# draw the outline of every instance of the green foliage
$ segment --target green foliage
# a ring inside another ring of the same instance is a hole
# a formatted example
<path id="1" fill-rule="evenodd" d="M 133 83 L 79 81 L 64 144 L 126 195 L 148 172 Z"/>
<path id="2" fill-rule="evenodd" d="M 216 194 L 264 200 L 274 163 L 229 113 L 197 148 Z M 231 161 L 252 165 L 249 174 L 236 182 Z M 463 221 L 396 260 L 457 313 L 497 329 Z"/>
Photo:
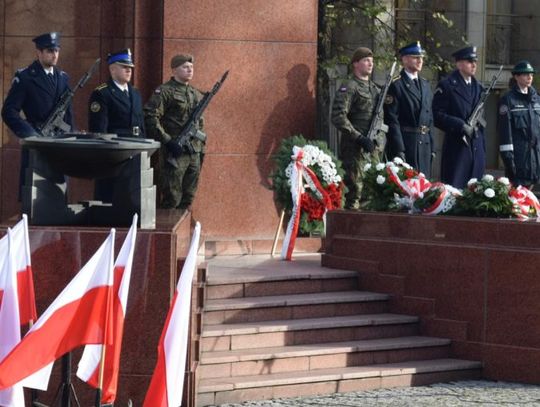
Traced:
<path id="1" fill-rule="evenodd" d="M 513 216 L 513 204 L 509 197 L 510 186 L 505 178 L 503 183 L 500 179 L 496 180 L 492 175 L 486 175 L 480 180 L 470 180 L 468 186 L 463 191 L 463 195 L 457 198 L 456 205 L 454 209 L 455 214 L 470 216 L 504 218 Z"/>

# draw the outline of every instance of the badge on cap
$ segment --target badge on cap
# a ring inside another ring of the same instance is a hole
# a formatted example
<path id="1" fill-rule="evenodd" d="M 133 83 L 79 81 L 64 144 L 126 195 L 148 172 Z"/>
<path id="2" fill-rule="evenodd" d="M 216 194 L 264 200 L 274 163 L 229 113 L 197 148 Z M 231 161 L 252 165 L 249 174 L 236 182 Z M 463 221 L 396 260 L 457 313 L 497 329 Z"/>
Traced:
<path id="1" fill-rule="evenodd" d="M 507 114 L 508 110 L 508 106 L 504 104 L 500 105 L 499 109 L 499 113 L 500 115 L 504 115 Z"/>
<path id="2" fill-rule="evenodd" d="M 100 102 L 92 102 L 92 105 L 91 103 L 90 108 L 91 112 L 96 113 L 100 111 L 101 107 L 99 103 Z"/>

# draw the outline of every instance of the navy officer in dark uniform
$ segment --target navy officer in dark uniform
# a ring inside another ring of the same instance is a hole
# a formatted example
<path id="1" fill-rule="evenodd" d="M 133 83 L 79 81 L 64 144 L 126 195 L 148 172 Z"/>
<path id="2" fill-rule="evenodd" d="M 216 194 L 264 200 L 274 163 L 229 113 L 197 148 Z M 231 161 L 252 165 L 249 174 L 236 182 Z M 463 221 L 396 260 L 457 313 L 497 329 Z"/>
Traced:
<path id="1" fill-rule="evenodd" d="M 458 50 L 453 55 L 456 61 L 456 69 L 447 77 L 440 81 L 434 93 L 433 103 L 434 125 L 445 132 L 442 153 L 441 180 L 446 183 L 458 188 L 462 188 L 466 186 L 469 179 L 482 177 L 485 170 L 485 144 L 484 131 L 483 127 L 472 128 L 466 122 L 480 98 L 483 90 L 481 85 L 474 76 L 477 66 L 477 58 L 476 47 L 471 46 Z"/>
<path id="2" fill-rule="evenodd" d="M 92 93 L 89 100 L 89 106 L 88 127 L 90 132 L 105 133 L 114 133 L 122 137 L 145 137 L 144 124 L 141 95 L 130 83 L 134 66 L 131 52 L 129 48 L 108 55 L 107 59 L 109 66 L 110 77 L 108 81 L 98 86 Z M 95 199 L 108 202 L 112 202 L 114 177 L 95 180 Z"/>
<path id="3" fill-rule="evenodd" d="M 387 151 L 390 158 L 398 156 L 418 170 L 425 174 L 428 179 L 431 175 L 431 166 L 434 153 L 434 147 L 432 135 L 433 129 L 433 117 L 431 108 L 433 95 L 428 81 L 418 75 L 422 71 L 424 51 L 418 41 L 399 49 L 399 53 L 403 67 L 399 76 L 394 79 L 390 86 L 385 102 L 385 122 L 389 127 L 387 145 Z"/>
<path id="4" fill-rule="evenodd" d="M 13 78 L 11 87 L 2 107 L 2 119 L 13 133 L 20 138 L 24 138 L 32 136 L 39 136 L 39 126 L 43 124 L 53 111 L 61 96 L 69 87 L 69 77 L 65 72 L 57 68 L 60 48 L 60 34 L 56 32 L 49 32 L 34 38 L 37 58 L 32 64 L 25 68 L 18 70 Z M 24 169 L 28 166 L 28 151 L 23 148 L 21 159 L 21 186 L 23 178 Z M 72 127 L 72 109 L 69 105 L 63 120 Z M 21 110 L 24 114 L 24 119 L 21 115 Z"/>
<path id="5" fill-rule="evenodd" d="M 501 99 L 499 103 L 499 123 L 500 153 L 505 166 L 506 174 L 512 183 L 516 185 L 523 185 L 529 187 L 537 183 L 540 178 L 540 96 L 532 85 L 535 70 L 528 61 L 519 61 L 512 70 L 511 88 Z"/>

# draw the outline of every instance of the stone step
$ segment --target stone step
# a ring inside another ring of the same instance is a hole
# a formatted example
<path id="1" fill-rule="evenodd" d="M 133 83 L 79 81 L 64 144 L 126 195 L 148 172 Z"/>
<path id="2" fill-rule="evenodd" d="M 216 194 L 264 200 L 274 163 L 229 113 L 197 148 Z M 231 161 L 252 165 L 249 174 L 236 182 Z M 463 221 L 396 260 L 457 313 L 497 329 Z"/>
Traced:
<path id="1" fill-rule="evenodd" d="M 307 371 L 316 369 L 331 368 L 402 362 L 410 360 L 420 360 L 444 358 L 449 357 L 449 339 L 415 336 L 405 337 L 308 345 L 304 345 L 264 348 L 245 350 L 206 352 L 202 352 L 198 374 L 200 379 L 261 374 L 269 374 L 303 370 Z"/>
<path id="2" fill-rule="evenodd" d="M 273 239 L 223 239 L 221 240 L 206 240 L 204 246 L 204 254 L 207 259 L 217 256 L 252 255 L 270 255 L 273 244 Z M 313 253 L 320 252 L 324 246 L 324 240 L 319 237 L 297 237 L 295 244 L 295 255 L 302 253 Z M 279 239 L 275 254 L 279 256 L 282 245 L 282 239 Z"/>
<path id="3" fill-rule="evenodd" d="M 247 400 L 258 400 L 319 394 L 328 394 L 332 393 L 416 385 L 424 385 L 439 382 L 479 378 L 482 366 L 480 362 L 455 359 L 433 359 L 435 360 L 413 361 L 342 368 L 322 369 L 300 372 L 294 372 L 210 379 L 201 379 L 199 383 L 197 406 L 206 406 L 241 402 Z"/>
<path id="4" fill-rule="evenodd" d="M 253 297 L 247 297 L 227 299 L 208 299 L 205 304 L 205 323 L 209 325 L 213 324 L 230 323 L 309 318 L 380 313 L 387 311 L 389 296 L 385 294 L 357 291 L 337 291 L 331 292 Z"/>
<path id="5" fill-rule="evenodd" d="M 294 262 L 288 262 L 266 256 L 242 256 L 231 259 L 219 257 L 213 259 L 208 263 L 206 289 L 208 299 L 247 297 L 257 297 L 261 296 L 353 290 L 358 289 L 358 275 L 355 271 L 333 269 L 320 267 L 320 255 L 297 255 Z"/>
<path id="6" fill-rule="evenodd" d="M 244 349 L 278 346 L 348 341 L 354 340 L 416 335 L 418 330 L 418 317 L 412 316 L 383 313 L 379 314 L 358 315 L 323 318 L 310 318 L 304 319 L 267 321 L 248 323 L 204 325 L 202 335 L 202 351 L 210 351 Z"/>

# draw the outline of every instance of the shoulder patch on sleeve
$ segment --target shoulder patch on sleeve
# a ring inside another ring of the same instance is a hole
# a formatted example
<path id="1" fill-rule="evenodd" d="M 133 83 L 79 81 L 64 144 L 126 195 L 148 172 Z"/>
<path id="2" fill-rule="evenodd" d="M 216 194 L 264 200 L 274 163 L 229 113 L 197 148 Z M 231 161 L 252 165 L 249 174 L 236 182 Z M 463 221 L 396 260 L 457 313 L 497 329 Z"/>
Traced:
<path id="1" fill-rule="evenodd" d="M 100 111 L 101 110 L 101 106 L 99 102 L 95 101 L 91 103 L 90 108 L 91 112 L 96 113 Z"/>
<path id="2" fill-rule="evenodd" d="M 500 115 L 504 115 L 507 114 L 508 110 L 508 106 L 504 104 L 501 104 L 499 108 L 499 113 Z"/>
<path id="3" fill-rule="evenodd" d="M 387 94 L 387 95 L 384 102 L 386 104 L 392 104 L 394 101 L 394 97 L 391 95 Z"/>
<path id="4" fill-rule="evenodd" d="M 15 75 L 12 80 L 11 84 L 13 85 L 20 82 L 20 80 L 18 76 L 16 75 Z"/>
<path id="5" fill-rule="evenodd" d="M 436 93 L 441 93 L 442 95 L 443 91 L 442 88 L 438 87 L 437 87 L 434 92 L 434 95 L 438 94 Z"/>
<path id="6" fill-rule="evenodd" d="M 154 93 L 159 94 L 161 93 L 161 87 L 160 89 L 159 87 L 155 89 L 154 92 Z"/>
<path id="7" fill-rule="evenodd" d="M 340 85 L 339 92 L 346 92 L 348 89 L 348 87 L 344 85 L 342 85 L 341 87 Z"/>

